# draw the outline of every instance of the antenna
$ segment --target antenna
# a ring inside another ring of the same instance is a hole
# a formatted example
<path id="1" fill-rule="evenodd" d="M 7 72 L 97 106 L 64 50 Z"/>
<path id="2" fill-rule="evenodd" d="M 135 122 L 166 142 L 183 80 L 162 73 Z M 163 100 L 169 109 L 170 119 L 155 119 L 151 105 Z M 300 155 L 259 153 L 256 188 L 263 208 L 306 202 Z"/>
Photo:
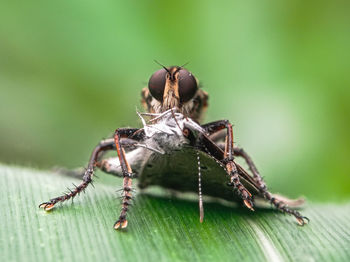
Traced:
<path id="1" fill-rule="evenodd" d="M 170 74 L 170 72 L 166 67 L 156 60 L 154 60 L 154 62 L 161 66 Z"/>

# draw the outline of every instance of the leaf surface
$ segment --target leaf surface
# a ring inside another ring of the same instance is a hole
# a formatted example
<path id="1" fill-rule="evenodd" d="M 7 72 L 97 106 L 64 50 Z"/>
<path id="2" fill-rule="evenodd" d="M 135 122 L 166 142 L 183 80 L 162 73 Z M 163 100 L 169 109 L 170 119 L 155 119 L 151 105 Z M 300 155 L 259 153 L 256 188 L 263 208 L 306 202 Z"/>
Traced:
<path id="1" fill-rule="evenodd" d="M 150 261 L 335 261 L 350 261 L 350 230 L 349 226 L 350 204 L 308 204 L 302 211 L 312 221 L 304 227 L 297 226 L 294 218 L 270 209 L 258 209 L 254 213 L 240 207 L 228 207 L 218 203 L 204 203 L 205 215 L 204 223 L 199 224 L 198 203 L 194 201 L 142 194 L 137 195 L 129 214 L 129 225 L 127 230 L 122 232 L 113 230 L 113 224 L 119 215 L 120 203 L 116 190 L 121 187 L 121 180 L 116 178 L 109 179 L 107 183 L 97 179 L 94 184 L 95 188 L 89 187 L 84 194 L 75 198 L 73 204 L 69 201 L 56 207 L 52 212 L 45 212 L 37 207 L 40 203 L 58 195 L 70 185 L 80 183 L 77 179 L 48 172 L 4 166 L 0 166 L 0 190 L 2 194 L 0 201 L 1 218 L 0 233 L 0 261 Z"/>

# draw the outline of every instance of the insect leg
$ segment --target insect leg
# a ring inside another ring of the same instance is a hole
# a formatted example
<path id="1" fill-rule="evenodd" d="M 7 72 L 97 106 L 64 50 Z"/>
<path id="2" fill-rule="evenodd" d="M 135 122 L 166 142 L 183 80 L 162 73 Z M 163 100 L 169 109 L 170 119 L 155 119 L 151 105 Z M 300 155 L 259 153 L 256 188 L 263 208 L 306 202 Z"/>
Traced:
<path id="1" fill-rule="evenodd" d="M 228 124 L 230 124 L 231 123 L 227 120 L 220 120 L 212 122 L 205 124 L 200 126 L 209 134 L 207 135 L 211 135 L 220 131 L 226 128 L 227 128 Z"/>
<path id="2" fill-rule="evenodd" d="M 204 144 L 206 144 L 205 147 L 209 154 L 216 155 L 216 158 L 222 162 L 225 166 L 227 171 L 230 176 L 230 183 L 233 187 L 237 189 L 241 196 L 245 205 L 250 209 L 253 210 L 253 206 L 252 197 L 251 193 L 247 190 L 241 182 L 240 183 L 239 174 L 237 168 L 233 160 L 234 160 L 233 141 L 233 133 L 232 126 L 228 120 L 221 120 L 219 121 L 213 122 L 202 126 L 208 135 L 215 133 L 221 130 L 226 128 L 227 132 L 225 142 L 225 148 L 223 152 L 213 141 L 212 142 L 208 136 L 202 136 L 206 138 Z"/>
<path id="3" fill-rule="evenodd" d="M 103 158 L 104 154 L 108 151 L 104 151 L 99 153 L 98 159 L 95 163 L 95 166 L 105 173 L 116 175 L 122 177 L 120 173 L 116 169 L 116 167 L 115 163 L 114 165 L 115 159 L 114 157 L 108 158 Z M 56 173 L 71 177 L 78 178 L 80 178 L 79 179 L 83 177 L 86 169 L 84 167 L 80 167 L 73 170 L 61 167 L 56 167 L 52 170 Z M 122 138 L 120 142 L 121 142 L 121 145 L 125 148 L 131 148 L 133 149 L 139 147 L 143 147 L 143 144 L 139 144 L 140 139 L 136 139 Z M 108 139 L 114 144 L 114 138 L 110 138 L 112 139 Z M 115 145 L 113 149 L 114 151 L 115 149 Z M 119 165 L 119 159 L 118 161 L 117 159 L 118 163 Z"/>
<path id="4" fill-rule="evenodd" d="M 275 198 L 268 190 L 266 184 L 263 180 L 262 176 L 259 173 L 254 163 L 248 154 L 241 148 L 235 147 L 234 150 L 234 154 L 243 158 L 244 158 L 251 171 L 253 175 L 253 177 L 258 186 L 260 192 L 264 197 L 266 199 L 273 204 L 276 208 L 282 212 L 287 213 L 294 216 L 297 220 L 297 221 L 300 225 L 304 225 L 306 223 L 305 220 L 307 221 L 309 220 L 308 218 L 301 215 L 298 211 L 288 208 L 287 204 L 282 200 Z"/>
<path id="5" fill-rule="evenodd" d="M 132 197 L 132 177 L 133 175 L 131 167 L 126 159 L 124 147 L 121 144 L 121 138 L 132 137 L 136 130 L 122 128 L 124 129 L 118 129 L 115 131 L 114 138 L 116 148 L 121 167 L 122 171 L 123 179 L 122 204 L 122 207 L 119 218 L 115 223 L 113 228 L 117 229 L 122 228 L 127 228 L 128 222 L 126 218 L 127 212 L 129 208 Z"/>
<path id="6" fill-rule="evenodd" d="M 114 140 L 112 139 L 108 139 L 102 141 L 97 145 L 93 151 L 89 161 L 88 166 L 84 173 L 83 178 L 83 180 L 79 185 L 72 189 L 68 189 L 70 191 L 58 197 L 50 199 L 48 202 L 45 202 L 39 205 L 39 208 L 43 208 L 47 211 L 52 209 L 55 205 L 55 204 L 59 202 L 63 202 L 69 199 L 73 198 L 82 191 L 84 191 L 87 186 L 92 182 L 93 173 L 94 171 L 95 165 L 101 153 L 107 150 L 110 150 L 114 148 Z"/>
<path id="7" fill-rule="evenodd" d="M 261 184 L 261 188 L 266 188 L 266 186 L 254 163 L 250 157 L 244 150 L 243 148 L 234 147 L 234 155 L 242 157 L 246 162 L 249 168 L 253 175 L 254 180 L 259 184 L 259 187 Z"/>
<path id="8" fill-rule="evenodd" d="M 274 197 L 268 190 L 266 185 L 258 171 L 255 165 L 247 153 L 243 149 L 237 148 L 233 148 L 234 155 L 243 157 L 246 161 L 250 169 L 253 174 L 253 178 L 256 183 L 261 194 L 279 210 L 282 212 L 287 213 L 294 216 L 297 220 L 300 225 L 304 225 L 309 218 L 303 216 L 297 211 L 289 208 L 285 202 L 280 199 Z M 202 126 L 209 135 L 215 134 L 230 124 L 227 120 L 221 120 L 217 121 L 203 125 Z M 226 136 L 225 147 L 225 156 L 227 153 L 227 148 L 228 140 Z M 218 145 L 219 149 L 221 147 Z"/>

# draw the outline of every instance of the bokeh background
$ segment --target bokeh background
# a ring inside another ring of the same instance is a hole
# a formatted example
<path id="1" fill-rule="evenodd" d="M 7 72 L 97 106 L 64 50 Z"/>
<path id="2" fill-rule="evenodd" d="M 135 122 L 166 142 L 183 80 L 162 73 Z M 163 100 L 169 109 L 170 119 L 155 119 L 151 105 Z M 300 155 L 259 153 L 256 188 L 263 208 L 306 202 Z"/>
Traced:
<path id="1" fill-rule="evenodd" d="M 0 8 L 0 162 L 49 169 L 54 166 L 73 168 L 86 165 L 90 153 L 99 140 L 111 134 L 118 127 L 141 126 L 135 111 L 140 107 L 140 91 L 147 83 L 149 76 L 160 67 L 152 61 L 156 59 L 166 65 L 179 65 L 189 62 L 187 66 L 200 81 L 203 87 L 210 95 L 210 105 L 206 120 L 229 119 L 234 123 L 235 141 L 250 153 L 273 191 L 283 193 L 292 197 L 303 195 L 312 201 L 344 201 L 350 198 L 350 65 L 350 21 L 348 1 L 136 1 L 104 0 L 100 1 L 1 1 Z"/>

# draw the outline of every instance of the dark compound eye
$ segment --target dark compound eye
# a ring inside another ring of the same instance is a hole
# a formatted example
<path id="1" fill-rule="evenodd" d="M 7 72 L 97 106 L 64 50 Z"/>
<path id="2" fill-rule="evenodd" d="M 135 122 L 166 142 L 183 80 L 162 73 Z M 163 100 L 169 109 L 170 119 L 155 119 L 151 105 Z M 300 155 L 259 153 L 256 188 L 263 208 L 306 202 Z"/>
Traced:
<path id="1" fill-rule="evenodd" d="M 151 76 L 151 77 L 148 84 L 149 89 L 152 96 L 159 101 L 162 101 L 163 99 L 164 90 L 166 81 L 166 76 L 167 72 L 165 69 L 161 69 L 157 71 Z"/>
<path id="2" fill-rule="evenodd" d="M 188 101 L 193 98 L 198 88 L 196 79 L 195 78 L 190 72 L 185 69 L 181 69 L 179 72 L 179 85 L 179 90 L 180 102 L 183 103 Z"/>

